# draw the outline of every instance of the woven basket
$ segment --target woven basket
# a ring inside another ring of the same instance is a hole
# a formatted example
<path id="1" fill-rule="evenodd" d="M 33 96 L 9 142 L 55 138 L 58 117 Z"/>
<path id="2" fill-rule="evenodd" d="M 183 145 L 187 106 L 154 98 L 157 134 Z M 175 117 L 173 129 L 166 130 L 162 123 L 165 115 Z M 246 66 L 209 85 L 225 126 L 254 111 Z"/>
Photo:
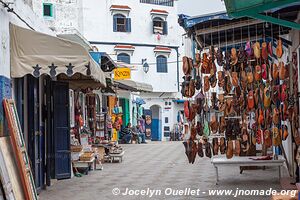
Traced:
<path id="1" fill-rule="evenodd" d="M 73 152 L 81 152 L 83 148 L 81 145 L 75 146 L 76 145 L 71 145 L 71 149 L 70 147 L 72 153 Z"/>
<path id="2" fill-rule="evenodd" d="M 87 152 L 83 153 L 80 157 L 80 161 L 88 161 L 92 160 L 92 159 L 94 155 L 94 154 L 90 152 Z"/>

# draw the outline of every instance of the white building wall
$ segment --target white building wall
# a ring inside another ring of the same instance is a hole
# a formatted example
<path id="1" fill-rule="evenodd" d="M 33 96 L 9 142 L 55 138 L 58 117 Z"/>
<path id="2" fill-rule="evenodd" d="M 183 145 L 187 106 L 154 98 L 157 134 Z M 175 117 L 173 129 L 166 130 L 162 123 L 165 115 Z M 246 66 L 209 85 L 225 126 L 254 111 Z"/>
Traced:
<path id="1" fill-rule="evenodd" d="M 117 60 L 117 52 L 114 51 L 115 44 L 121 43 L 125 43 L 145 45 L 153 45 L 151 46 L 135 46 L 135 49 L 131 57 L 131 63 L 137 68 L 132 73 L 132 80 L 152 84 L 154 92 L 177 92 L 177 53 L 175 49 L 172 49 L 172 51 L 168 58 L 168 73 L 156 73 L 156 55 L 154 51 L 155 46 L 171 46 L 178 47 L 180 44 L 180 27 L 177 22 L 177 2 L 175 1 L 175 7 L 162 6 L 140 3 L 136 0 L 104 0 L 100 1 L 94 0 L 83 1 L 83 25 L 84 29 L 83 34 L 89 41 L 98 42 L 102 42 L 113 43 L 110 45 L 104 45 L 102 44 L 96 45 L 100 51 L 105 51 L 115 60 Z M 128 15 L 131 19 L 131 33 L 113 32 L 113 16 L 110 10 L 111 5 L 128 5 L 131 9 Z M 167 10 L 169 13 L 167 17 L 168 27 L 168 35 L 162 35 L 160 40 L 157 39 L 157 35 L 153 34 L 152 19 L 150 12 L 153 9 Z M 146 59 L 150 66 L 150 70 L 146 75 L 143 71 L 141 63 L 142 63 L 142 59 Z M 167 84 L 163 84 L 166 80 L 168 80 Z"/>
<path id="2" fill-rule="evenodd" d="M 155 5 L 142 3 L 138 0 L 59 0 L 35 0 L 33 5 L 40 18 L 45 20 L 49 27 L 54 30 L 59 34 L 69 29 L 76 29 L 101 52 L 105 52 L 112 57 L 113 60 L 117 61 L 117 53 L 114 49 L 116 44 L 131 44 L 136 48 L 131 55 L 131 63 L 134 68 L 131 74 L 133 80 L 139 82 L 151 84 L 154 92 L 145 94 L 141 93 L 140 96 L 145 99 L 147 103 L 146 107 L 151 107 L 151 105 L 158 104 L 163 109 L 165 105 L 166 98 L 182 98 L 178 93 L 178 77 L 180 82 L 182 82 L 181 77 L 181 64 L 182 50 L 176 51 L 176 47 L 181 47 L 182 43 L 181 39 L 184 32 L 178 23 L 177 8 L 178 1 L 174 1 L 174 7 Z M 125 5 L 131 8 L 130 12 L 125 14 L 131 19 L 131 33 L 113 32 L 113 14 L 110 8 L 113 5 Z M 161 35 L 159 40 L 156 34 L 153 34 L 153 27 L 152 17 L 150 11 L 153 9 L 164 10 L 168 12 L 166 19 L 168 23 L 168 35 Z M 171 47 L 171 53 L 167 56 L 168 60 L 168 73 L 157 73 L 156 68 L 156 56 L 161 54 L 155 54 L 154 49 L 157 46 L 167 46 Z M 172 105 L 170 110 L 162 112 L 162 129 L 164 126 L 164 120 L 165 116 L 169 116 L 169 124 L 171 129 L 177 114 Z M 54 18 L 44 18 L 42 7 L 43 3 L 52 3 L 54 10 Z M 147 59 L 150 68 L 147 74 L 143 71 L 142 64 L 142 59 Z M 168 96 L 164 95 L 162 98 L 158 97 L 163 93 L 168 93 Z M 177 56 L 179 56 L 179 66 L 177 66 Z M 128 97 L 128 94 L 120 94 L 121 96 Z"/>
<path id="3" fill-rule="evenodd" d="M 180 28 L 177 22 L 178 18 L 177 13 L 177 2 L 175 1 L 174 7 L 162 6 L 150 4 L 140 3 L 139 0 L 85 0 L 83 4 L 84 36 L 90 41 L 99 41 L 122 42 L 141 43 L 146 44 L 169 45 L 175 46 L 179 46 L 178 42 L 179 42 L 178 38 L 179 28 Z M 110 10 L 111 5 L 128 5 L 131 9 L 128 16 L 132 19 L 131 29 L 131 33 L 121 33 L 119 32 L 113 33 L 113 18 L 112 14 Z M 152 19 L 150 13 L 152 9 L 166 10 L 169 13 L 167 17 L 168 25 L 168 30 L 169 34 L 166 36 L 161 35 L 161 41 L 157 40 L 157 36 L 152 33 Z"/>
<path id="4" fill-rule="evenodd" d="M 33 3 L 33 8 L 36 13 L 40 19 L 44 21 L 47 25 L 50 28 L 58 34 L 61 34 L 70 29 L 75 29 L 82 33 L 83 31 L 83 20 L 82 15 L 83 11 L 82 6 L 82 0 L 34 0 Z M 53 6 L 53 17 L 43 17 L 43 3 L 51 3 Z"/>
<path id="5" fill-rule="evenodd" d="M 2 4 L 0 4 L 0 61 L 0 75 L 7 76 L 5 77 L 10 78 L 10 51 L 9 22 L 29 29 L 30 28 L 24 24 L 21 20 L 17 18 L 17 16 L 12 13 L 7 12 L 7 8 L 4 8 Z M 37 16 L 33 11 L 31 6 L 31 1 L 15 0 L 13 4 L 10 4 L 10 7 L 14 9 L 14 11 L 32 27 L 37 31 L 49 34 L 54 36 L 54 34 Z"/>

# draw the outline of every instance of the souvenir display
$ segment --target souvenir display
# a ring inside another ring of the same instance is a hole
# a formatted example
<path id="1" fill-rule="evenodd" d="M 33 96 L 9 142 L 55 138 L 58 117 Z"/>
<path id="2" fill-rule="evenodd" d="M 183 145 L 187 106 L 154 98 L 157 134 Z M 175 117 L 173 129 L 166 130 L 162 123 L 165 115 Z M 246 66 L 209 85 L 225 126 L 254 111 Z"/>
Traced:
<path id="1" fill-rule="evenodd" d="M 294 94 L 289 94 L 288 73 L 289 75 L 287 64 L 283 57 L 284 52 L 280 38 L 277 42 L 276 52 L 273 53 L 272 42 L 258 41 L 251 43 L 249 40 L 244 46 L 240 44 L 240 48 L 232 47 L 223 52 L 221 48 L 216 48 L 212 46 L 202 52 L 197 53 L 194 63 L 190 64 L 191 59 L 186 57 L 183 59 L 184 79 L 182 86 L 182 93 L 184 97 L 190 98 L 197 94 L 195 104 L 191 100 L 185 102 L 185 113 L 189 124 L 190 134 L 188 140 L 184 144 L 190 163 L 194 163 L 197 152 L 199 157 L 209 157 L 225 154 L 229 160 L 234 156 L 245 155 L 251 155 L 256 144 L 259 144 L 266 148 L 270 148 L 273 146 L 281 146 L 282 140 L 286 140 L 289 134 L 286 120 L 294 121 L 292 127 L 292 132 L 296 142 L 300 143 L 298 112 L 292 96 L 297 96 L 297 89 L 294 88 Z M 297 74 L 297 68 L 294 66 L 294 80 L 298 79 Z M 191 71 L 196 70 L 196 77 Z M 272 56 L 276 54 L 276 59 Z"/>

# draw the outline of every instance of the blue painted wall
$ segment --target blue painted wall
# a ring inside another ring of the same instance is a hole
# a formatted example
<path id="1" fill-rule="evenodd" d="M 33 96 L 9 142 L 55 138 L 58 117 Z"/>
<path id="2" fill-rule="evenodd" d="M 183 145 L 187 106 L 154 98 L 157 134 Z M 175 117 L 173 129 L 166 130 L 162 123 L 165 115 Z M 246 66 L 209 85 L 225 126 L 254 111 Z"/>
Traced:
<path id="1" fill-rule="evenodd" d="M 151 134 L 152 138 L 152 141 L 161 141 L 162 139 L 161 134 L 162 136 L 161 129 L 162 125 L 162 121 L 158 119 L 152 119 L 152 125 L 151 130 L 152 136 Z"/>

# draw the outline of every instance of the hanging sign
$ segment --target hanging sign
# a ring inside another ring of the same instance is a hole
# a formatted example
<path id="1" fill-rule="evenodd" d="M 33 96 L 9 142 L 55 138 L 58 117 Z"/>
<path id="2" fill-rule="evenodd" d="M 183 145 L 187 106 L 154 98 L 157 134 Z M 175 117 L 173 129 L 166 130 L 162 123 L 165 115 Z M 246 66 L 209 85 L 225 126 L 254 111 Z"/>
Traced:
<path id="1" fill-rule="evenodd" d="M 114 71 L 114 80 L 123 80 L 130 79 L 131 77 L 131 72 L 130 68 L 116 68 Z"/>

